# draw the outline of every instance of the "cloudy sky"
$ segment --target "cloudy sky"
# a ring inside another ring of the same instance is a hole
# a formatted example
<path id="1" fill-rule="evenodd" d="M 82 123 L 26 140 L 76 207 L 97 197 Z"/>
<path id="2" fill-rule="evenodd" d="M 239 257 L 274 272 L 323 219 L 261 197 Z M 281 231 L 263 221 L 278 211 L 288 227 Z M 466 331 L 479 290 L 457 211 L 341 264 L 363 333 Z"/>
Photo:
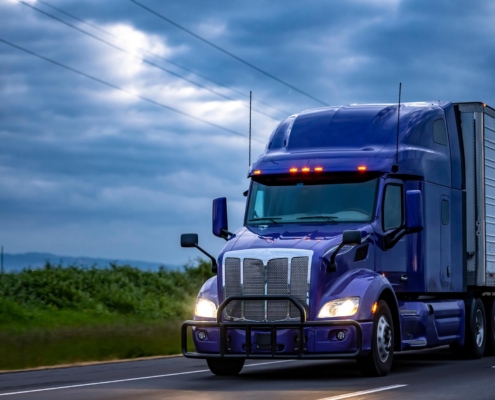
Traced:
<path id="1" fill-rule="evenodd" d="M 0 207 L 0 242 L 8 253 L 39 251 L 68 255 L 134 259 L 179 264 L 200 255 L 196 251 L 179 248 L 179 233 L 198 232 L 203 246 L 216 255 L 224 242 L 211 234 L 211 199 L 223 196 L 228 198 L 231 231 L 241 227 L 245 200 L 241 193 L 247 189 L 249 92 L 253 90 L 253 157 L 258 156 L 279 120 L 305 109 L 318 107 L 322 104 L 268 77 L 212 47 L 129 0 L 26 0 L 26 5 L 12 0 L 0 0 Z M 488 1 L 426 0 L 282 1 L 254 0 L 246 1 L 138 0 L 141 4 L 324 103 L 334 105 L 364 102 L 396 102 L 398 83 L 402 80 L 404 101 L 442 100 L 457 101 L 483 101 L 495 106 L 495 3 Z M 121 91 L 44 60 L 11 45 L 15 45 L 125 90 Z"/>

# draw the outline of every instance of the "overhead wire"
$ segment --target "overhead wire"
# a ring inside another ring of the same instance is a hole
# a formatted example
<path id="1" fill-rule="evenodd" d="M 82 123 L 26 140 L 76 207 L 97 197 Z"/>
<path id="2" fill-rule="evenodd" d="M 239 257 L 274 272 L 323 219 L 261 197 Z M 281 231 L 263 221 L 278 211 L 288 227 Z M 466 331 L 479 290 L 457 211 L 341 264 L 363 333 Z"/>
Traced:
<path id="1" fill-rule="evenodd" d="M 195 75 L 216 85 L 227 89 L 237 94 L 245 97 L 249 97 L 248 94 L 235 89 L 210 78 L 190 68 L 184 66 L 176 62 L 142 48 L 139 49 L 146 54 L 157 58 Z M 80 18 L 70 13 L 43 0 L 38 0 L 36 1 L 58 12 L 76 20 L 83 24 L 87 25 L 117 40 L 121 40 L 118 36 L 86 20 Z M 255 102 L 259 103 L 285 114 L 290 115 L 291 113 L 256 98 Z"/>
<path id="2" fill-rule="evenodd" d="M 231 57 L 255 70 L 272 79 L 309 98 L 325 106 L 328 106 L 328 104 L 321 100 L 298 88 L 262 69 L 223 48 L 197 34 L 161 14 L 154 10 L 135 0 L 130 0 L 130 1 L 151 13 L 187 33 L 220 51 L 225 54 Z"/>
<path id="3" fill-rule="evenodd" d="M 170 74 L 176 77 L 186 81 L 196 86 L 208 91 L 229 101 L 238 101 L 235 99 L 225 95 L 207 87 L 190 79 L 180 75 L 157 64 L 143 57 L 138 56 L 127 50 L 78 27 L 51 14 L 21 0 L 18 0 L 19 3 L 28 7 L 44 15 L 61 23 L 111 47 L 154 67 Z M 258 109 L 252 109 L 263 115 L 274 120 L 279 121 L 280 119 L 272 116 Z M 249 108 L 249 106 L 243 103 L 241 103 L 245 108 Z"/>
<path id="4" fill-rule="evenodd" d="M 211 126 L 247 139 L 247 136 L 241 133 L 198 117 L 162 103 L 138 94 L 114 84 L 84 72 L 42 55 L 6 40 L 0 37 L 0 42 L 43 60 L 94 81 L 130 95 L 160 107 L 174 112 Z M 257 142 L 261 143 L 263 142 L 259 141 Z"/>

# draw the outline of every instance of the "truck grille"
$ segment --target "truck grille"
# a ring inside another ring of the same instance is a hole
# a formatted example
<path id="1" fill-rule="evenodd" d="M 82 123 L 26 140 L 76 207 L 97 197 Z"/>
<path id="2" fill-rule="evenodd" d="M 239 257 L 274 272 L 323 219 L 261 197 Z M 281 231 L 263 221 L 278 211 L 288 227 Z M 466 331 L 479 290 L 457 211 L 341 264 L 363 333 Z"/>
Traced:
<path id="1" fill-rule="evenodd" d="M 299 251 L 285 252 L 281 250 L 277 252 L 270 251 L 264 255 L 269 254 L 273 257 L 265 258 L 259 258 L 249 257 L 249 250 L 226 252 L 223 264 L 223 281 L 225 298 L 236 295 L 283 295 L 290 294 L 300 301 L 307 310 L 309 298 L 309 274 L 312 251 Z M 259 321 L 269 321 L 300 320 L 299 310 L 290 301 L 282 300 L 250 300 L 248 301 L 233 301 L 226 307 L 225 314 L 228 319 Z M 243 257 L 240 253 L 245 253 L 247 257 Z M 261 249 L 253 252 L 259 253 Z"/>

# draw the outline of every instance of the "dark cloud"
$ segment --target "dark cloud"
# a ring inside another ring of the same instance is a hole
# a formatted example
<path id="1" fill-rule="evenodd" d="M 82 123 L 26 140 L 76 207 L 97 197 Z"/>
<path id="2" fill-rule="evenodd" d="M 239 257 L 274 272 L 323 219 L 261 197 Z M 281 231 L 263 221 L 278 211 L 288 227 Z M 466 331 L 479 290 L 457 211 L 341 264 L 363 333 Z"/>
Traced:
<path id="1" fill-rule="evenodd" d="M 198 254 L 178 247 L 178 234 L 197 230 L 205 247 L 215 252 L 224 244 L 210 234 L 211 199 L 225 195 L 230 201 L 231 231 L 242 224 L 247 166 L 247 140 L 163 109 L 77 75 L 0 43 L 0 241 L 9 252 L 36 251 L 114 258 L 118 257 L 178 263 Z M 141 0 L 147 6 L 265 70 L 331 104 L 359 102 L 396 102 L 398 82 L 402 80 L 404 100 L 481 100 L 495 105 L 492 77 L 495 54 L 492 22 L 495 10 L 490 1 L 454 1 L 358 0 L 342 2 L 261 1 L 165 2 Z M 98 25 L 123 39 L 115 44 L 211 88 L 211 82 L 140 51 L 140 46 L 243 93 L 244 97 L 218 86 L 214 89 L 239 101 L 228 101 L 122 53 L 14 1 L 0 2 L 0 37 L 72 67 L 159 102 L 247 135 L 248 111 L 245 107 L 249 90 L 253 90 L 255 105 L 281 119 L 287 115 L 257 103 L 258 98 L 291 113 L 318 106 L 315 102 L 266 77 L 210 47 L 128 1 L 70 1 L 50 0 L 54 5 Z M 254 112 L 253 136 L 264 143 L 277 122 Z M 114 38 L 60 14 L 37 1 L 29 3 L 111 42 Z M 254 142 L 254 156 L 262 152 L 263 144 Z"/>

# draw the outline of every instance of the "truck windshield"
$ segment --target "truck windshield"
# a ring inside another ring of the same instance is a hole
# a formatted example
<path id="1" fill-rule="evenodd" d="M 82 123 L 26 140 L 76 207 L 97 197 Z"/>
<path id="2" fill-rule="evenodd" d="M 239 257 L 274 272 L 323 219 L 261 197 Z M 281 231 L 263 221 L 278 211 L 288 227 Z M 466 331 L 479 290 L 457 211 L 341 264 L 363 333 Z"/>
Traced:
<path id="1" fill-rule="evenodd" d="M 378 183 L 378 178 L 356 182 L 307 181 L 273 181 L 260 183 L 254 180 L 251 188 L 246 221 L 246 225 L 318 222 L 321 223 L 358 222 L 369 222 L 373 219 L 376 194 Z"/>

